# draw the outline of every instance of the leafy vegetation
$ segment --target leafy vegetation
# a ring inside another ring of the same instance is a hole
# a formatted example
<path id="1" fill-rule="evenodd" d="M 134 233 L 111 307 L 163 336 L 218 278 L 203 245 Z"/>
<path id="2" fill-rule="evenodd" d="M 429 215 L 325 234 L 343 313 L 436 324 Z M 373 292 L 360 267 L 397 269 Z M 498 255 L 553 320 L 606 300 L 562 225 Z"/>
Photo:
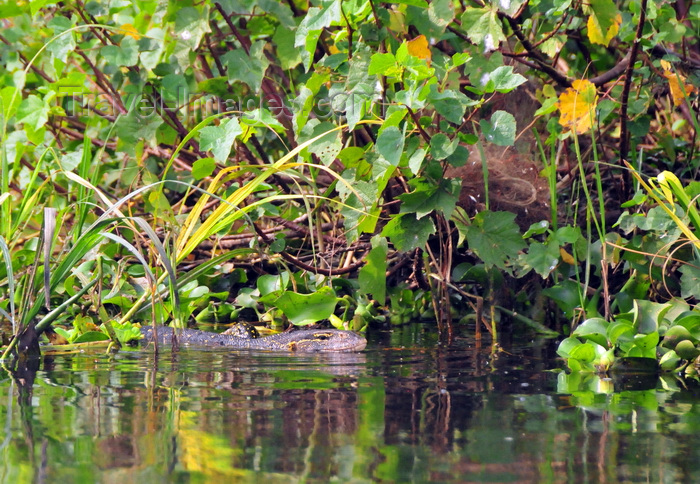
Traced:
<path id="1" fill-rule="evenodd" d="M 323 322 L 357 330 L 375 322 L 401 323 L 422 315 L 434 318 L 441 340 L 450 342 L 456 324 L 476 320 L 476 332 L 509 330 L 569 334 L 559 348 L 572 370 L 605 369 L 619 357 L 665 358 L 663 368 L 675 369 L 696 358 L 698 339 L 693 306 L 700 297 L 695 176 L 699 167 L 697 102 L 700 8 L 691 2 L 531 0 L 503 1 L 406 0 L 395 2 L 368 0 L 173 2 L 18 3 L 0 6 L 0 144 L 0 241 L 5 263 L 0 272 L 6 334 L 27 334 L 42 314 L 94 283 L 79 304 L 70 303 L 52 321 L 79 327 L 88 318 L 115 339 L 126 323 L 141 320 L 224 323 L 234 318 L 262 319 L 275 327 Z M 680 325 L 691 335 L 673 344 L 667 332 Z"/>

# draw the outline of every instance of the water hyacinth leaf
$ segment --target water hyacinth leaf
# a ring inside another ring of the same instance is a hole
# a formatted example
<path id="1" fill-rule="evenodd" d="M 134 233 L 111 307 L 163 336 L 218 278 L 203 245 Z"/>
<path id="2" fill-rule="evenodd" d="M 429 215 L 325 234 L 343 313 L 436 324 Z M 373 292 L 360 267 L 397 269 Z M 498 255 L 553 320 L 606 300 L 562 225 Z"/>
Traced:
<path id="1" fill-rule="evenodd" d="M 632 324 L 623 320 L 614 320 L 609 325 L 606 334 L 608 339 L 612 345 L 617 345 L 622 342 L 629 342 L 633 340 L 634 336 L 634 328 Z"/>
<path id="2" fill-rule="evenodd" d="M 487 266 L 495 266 L 502 269 L 507 269 L 511 258 L 517 257 L 518 252 L 522 250 L 526 245 L 520 233 L 518 225 L 514 222 L 516 214 L 509 212 L 500 212 L 482 211 L 475 216 L 472 224 L 466 228 L 467 241 L 469 245 Z"/>
<path id="3" fill-rule="evenodd" d="M 634 318 L 634 324 L 638 333 L 649 334 L 658 331 L 658 326 L 663 317 L 670 309 L 671 305 L 667 303 L 663 304 L 657 303 L 651 301 L 639 299 L 635 299 L 633 308 Z"/>
<path id="4" fill-rule="evenodd" d="M 607 347 L 608 345 L 607 335 L 608 323 L 604 318 L 590 318 L 581 323 L 575 330 L 573 334 L 587 340 L 592 341 L 603 347 Z"/>
<path id="5" fill-rule="evenodd" d="M 326 286 L 319 288 L 316 292 L 309 294 L 301 294 L 291 291 L 284 291 L 274 302 L 275 306 L 280 309 L 292 324 L 300 326 L 309 325 L 329 318 L 334 312 L 338 299 L 332 288 Z"/>
<path id="6" fill-rule="evenodd" d="M 367 256 L 365 265 L 360 269 L 358 277 L 360 292 L 371 295 L 379 304 L 383 304 L 386 298 L 386 278 L 388 247 L 388 242 L 385 237 L 375 236 L 371 239 L 372 247 Z"/>
<path id="7" fill-rule="evenodd" d="M 516 122 L 513 115 L 505 111 L 496 111 L 489 120 L 481 120 L 480 125 L 484 136 L 486 140 L 499 146 L 511 146 L 514 144 L 516 132 Z"/>

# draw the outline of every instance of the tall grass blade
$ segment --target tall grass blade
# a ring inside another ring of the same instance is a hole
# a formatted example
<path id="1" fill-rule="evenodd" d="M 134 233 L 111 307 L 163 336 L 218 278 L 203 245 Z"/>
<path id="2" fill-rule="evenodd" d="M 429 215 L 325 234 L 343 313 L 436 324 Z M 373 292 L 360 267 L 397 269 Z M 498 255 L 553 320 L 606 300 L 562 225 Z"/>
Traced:
<path id="1" fill-rule="evenodd" d="M 45 304 L 47 309 L 50 310 L 50 293 L 49 289 L 50 283 L 50 263 L 54 237 L 56 226 L 56 218 L 57 210 L 53 208 L 44 207 L 44 225 L 42 233 L 43 238 L 44 258 L 44 280 Z"/>
<path id="2" fill-rule="evenodd" d="M 9 249 L 3 236 L 0 234 L 0 251 L 2 252 L 8 280 L 8 291 L 10 314 L 6 316 L 12 323 L 13 332 L 16 333 L 17 327 L 15 308 L 14 278 L 12 265 L 12 261 Z"/>

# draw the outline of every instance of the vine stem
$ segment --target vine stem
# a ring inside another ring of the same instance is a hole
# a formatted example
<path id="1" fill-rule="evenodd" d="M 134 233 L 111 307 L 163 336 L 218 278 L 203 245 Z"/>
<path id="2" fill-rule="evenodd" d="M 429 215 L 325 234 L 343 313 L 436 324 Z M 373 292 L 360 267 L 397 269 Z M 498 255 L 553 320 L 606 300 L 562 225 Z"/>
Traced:
<path id="1" fill-rule="evenodd" d="M 620 166 L 623 166 L 629 149 L 629 144 L 627 124 L 628 101 L 631 88 L 632 78 L 634 70 L 634 66 L 639 49 L 645 21 L 647 4 L 647 0 L 641 0 L 640 15 L 636 31 L 635 38 L 630 54 L 629 62 L 627 66 L 621 99 L 620 117 L 621 127 L 620 133 L 619 162 Z"/>

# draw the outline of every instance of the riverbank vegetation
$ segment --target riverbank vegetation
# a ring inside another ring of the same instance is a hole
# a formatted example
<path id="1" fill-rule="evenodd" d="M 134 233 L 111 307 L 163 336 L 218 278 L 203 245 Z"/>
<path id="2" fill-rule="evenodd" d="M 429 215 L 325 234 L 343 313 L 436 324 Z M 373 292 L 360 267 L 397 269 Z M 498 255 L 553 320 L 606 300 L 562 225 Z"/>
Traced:
<path id="1" fill-rule="evenodd" d="M 500 333 L 561 335 L 560 353 L 573 371 L 595 371 L 643 357 L 668 370 L 688 369 L 700 353 L 700 315 L 694 309 L 700 295 L 698 114 L 700 6 L 687 2 L 533 0 L 529 1 L 376 0 L 145 2 L 34 2 L 0 6 L 0 250 L 0 287 L 3 343 L 21 352 L 35 348 L 38 334 L 53 326 L 64 341 L 129 340 L 136 322 L 223 324 L 242 318 L 275 327 L 324 323 L 353 330 L 431 318 L 442 342 L 450 343 L 458 326 L 466 324 L 498 341 Z"/>

